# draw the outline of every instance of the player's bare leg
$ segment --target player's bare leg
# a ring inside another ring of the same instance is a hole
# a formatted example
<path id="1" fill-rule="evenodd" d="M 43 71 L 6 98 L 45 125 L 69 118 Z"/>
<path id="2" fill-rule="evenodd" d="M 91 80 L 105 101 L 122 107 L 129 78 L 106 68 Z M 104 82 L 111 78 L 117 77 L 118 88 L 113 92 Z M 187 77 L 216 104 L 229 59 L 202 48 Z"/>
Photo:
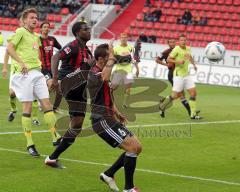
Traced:
<path id="1" fill-rule="evenodd" d="M 201 119 L 203 118 L 198 115 L 199 112 L 196 107 L 196 98 L 197 94 L 195 86 L 194 88 L 189 89 L 186 91 L 188 91 L 190 96 L 189 103 L 191 110 L 191 119 Z"/>

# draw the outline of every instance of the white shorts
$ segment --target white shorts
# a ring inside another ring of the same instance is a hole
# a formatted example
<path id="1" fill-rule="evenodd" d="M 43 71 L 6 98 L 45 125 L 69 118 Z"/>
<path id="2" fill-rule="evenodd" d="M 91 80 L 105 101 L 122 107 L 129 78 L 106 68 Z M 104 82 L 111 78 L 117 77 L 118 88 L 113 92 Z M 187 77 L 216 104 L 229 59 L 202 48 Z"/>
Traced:
<path id="1" fill-rule="evenodd" d="M 133 74 L 131 73 L 127 73 L 115 71 L 114 73 L 113 71 L 112 77 L 111 84 L 116 85 L 120 85 L 123 80 L 123 82 L 125 85 L 127 84 L 130 84 L 134 82 Z"/>
<path id="2" fill-rule="evenodd" d="M 34 101 L 36 99 L 35 98 L 40 100 L 43 99 L 49 98 L 49 94 L 48 89 L 44 75 L 39 71 L 37 70 L 31 70 L 27 73 L 29 74 L 24 75 L 20 73 L 13 74 L 11 80 L 10 84 L 12 88 L 16 95 L 16 96 L 20 102 L 30 101 Z"/>
<path id="3" fill-rule="evenodd" d="M 192 77 L 188 75 L 189 76 L 184 77 L 176 76 L 173 77 L 173 86 L 172 91 L 176 92 L 178 93 L 183 91 L 184 90 L 188 90 L 192 88 L 195 88 L 195 83 L 192 78 Z"/>

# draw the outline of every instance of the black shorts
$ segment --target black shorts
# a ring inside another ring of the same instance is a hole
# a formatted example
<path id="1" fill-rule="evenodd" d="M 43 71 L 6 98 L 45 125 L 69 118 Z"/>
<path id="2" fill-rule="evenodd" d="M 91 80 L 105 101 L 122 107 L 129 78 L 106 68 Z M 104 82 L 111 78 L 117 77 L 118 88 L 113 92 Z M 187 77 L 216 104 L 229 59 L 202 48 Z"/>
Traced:
<path id="1" fill-rule="evenodd" d="M 52 73 L 51 70 L 47 70 L 43 69 L 41 71 L 45 77 L 46 81 L 49 81 L 47 80 L 52 79 L 53 75 L 52 77 Z"/>
<path id="2" fill-rule="evenodd" d="M 81 85 L 68 92 L 66 96 L 65 95 L 65 100 L 67 101 L 69 108 L 69 113 L 71 117 L 82 116 L 80 117 L 85 117 L 87 102 L 86 85 L 86 83 L 85 83 Z"/>
<path id="3" fill-rule="evenodd" d="M 168 73 L 168 79 L 172 86 L 173 86 L 173 70 L 169 70 Z"/>
<path id="4" fill-rule="evenodd" d="M 124 125 L 117 121 L 111 118 L 107 119 L 92 119 L 92 124 L 94 132 L 99 135 L 102 139 L 114 148 L 119 146 L 124 140 L 127 137 L 132 137 L 133 135 Z"/>

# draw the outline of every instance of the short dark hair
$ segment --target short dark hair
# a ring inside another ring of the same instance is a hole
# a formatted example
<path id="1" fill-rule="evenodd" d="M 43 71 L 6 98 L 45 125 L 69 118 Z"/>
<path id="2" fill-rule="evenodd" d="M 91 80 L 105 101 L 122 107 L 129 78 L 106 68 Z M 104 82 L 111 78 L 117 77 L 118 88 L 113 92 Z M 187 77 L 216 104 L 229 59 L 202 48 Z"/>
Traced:
<path id="1" fill-rule="evenodd" d="M 21 15 L 22 19 L 26 19 L 29 13 L 33 13 L 38 14 L 38 13 L 37 9 L 33 8 L 27 8 L 29 9 L 25 9 L 22 13 Z"/>
<path id="2" fill-rule="evenodd" d="M 107 44 L 99 44 L 101 45 L 97 46 L 94 52 L 94 57 L 97 61 L 99 58 L 99 57 L 103 57 L 102 58 L 106 57 L 108 53 L 107 52 L 109 49 L 109 45 Z"/>
<path id="3" fill-rule="evenodd" d="M 42 28 L 44 24 L 48 24 L 50 27 L 50 22 L 48 21 L 44 21 L 40 24 L 40 28 Z"/>
<path id="4" fill-rule="evenodd" d="M 186 38 L 186 35 L 185 34 L 181 34 L 180 33 L 179 38 L 184 37 Z"/>
<path id="5" fill-rule="evenodd" d="M 75 23 L 74 23 L 72 27 L 72 32 L 75 37 L 76 37 L 76 34 L 81 30 L 83 25 L 87 25 L 85 22 L 79 21 Z"/>

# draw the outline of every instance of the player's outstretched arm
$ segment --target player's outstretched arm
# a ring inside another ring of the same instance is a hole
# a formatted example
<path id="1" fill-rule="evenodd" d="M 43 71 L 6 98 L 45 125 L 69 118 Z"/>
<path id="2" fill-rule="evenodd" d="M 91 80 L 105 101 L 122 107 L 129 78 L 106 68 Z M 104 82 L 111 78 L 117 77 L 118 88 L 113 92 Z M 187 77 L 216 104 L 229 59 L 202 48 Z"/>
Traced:
<path id="1" fill-rule="evenodd" d="M 7 67 L 9 59 L 9 55 L 7 51 L 6 49 L 4 57 L 4 61 L 2 71 L 2 75 L 4 79 L 7 77 L 7 73 L 8 71 Z"/>
<path id="2" fill-rule="evenodd" d="M 52 56 L 51 61 L 51 70 L 53 75 L 53 79 L 51 89 L 53 90 L 57 90 L 58 88 L 58 69 L 60 58 L 60 57 L 59 53 L 56 53 L 56 54 Z"/>
<path id="3" fill-rule="evenodd" d="M 194 67 L 194 70 L 197 71 L 197 67 L 192 56 L 190 56 L 190 61 Z"/>
<path id="4" fill-rule="evenodd" d="M 155 62 L 162 65 L 167 66 L 168 66 L 168 64 L 162 61 L 160 57 L 156 57 Z"/>
<path id="5" fill-rule="evenodd" d="M 167 62 L 170 63 L 175 63 L 175 59 L 172 57 L 170 55 L 167 59 Z"/>
<path id="6" fill-rule="evenodd" d="M 123 124 L 125 125 L 127 122 L 127 118 L 121 113 L 120 113 L 115 104 L 113 104 L 113 110 L 117 119 Z"/>
<path id="7" fill-rule="evenodd" d="M 105 66 L 102 71 L 102 80 L 105 81 L 109 81 L 110 79 L 113 67 L 116 61 L 115 56 L 114 58 L 113 42 L 112 40 L 109 44 L 109 57 L 106 65 Z"/>

